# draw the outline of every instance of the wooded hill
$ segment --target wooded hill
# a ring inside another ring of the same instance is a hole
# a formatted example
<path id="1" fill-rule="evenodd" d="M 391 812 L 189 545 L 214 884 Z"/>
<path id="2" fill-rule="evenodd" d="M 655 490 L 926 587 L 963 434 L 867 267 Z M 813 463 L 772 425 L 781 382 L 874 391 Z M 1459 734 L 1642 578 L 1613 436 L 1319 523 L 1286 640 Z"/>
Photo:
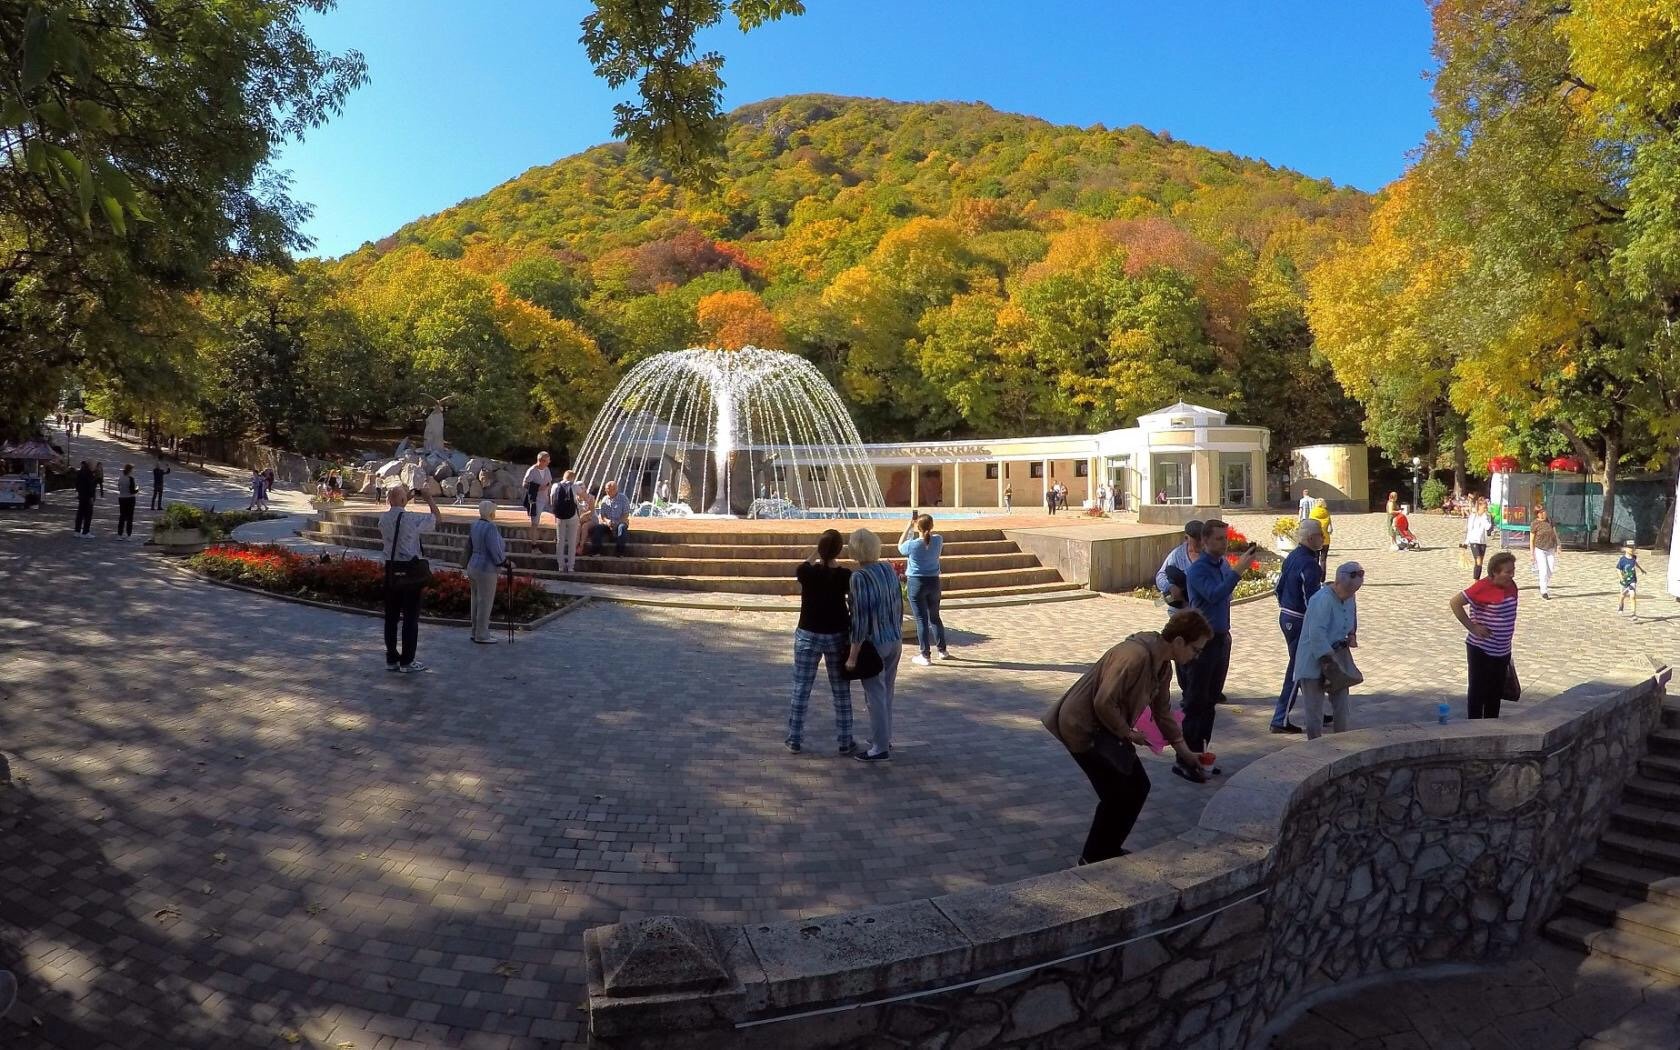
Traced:
<path id="1" fill-rule="evenodd" d="M 756 102 L 732 113 L 727 160 L 715 187 L 691 191 L 613 143 L 531 170 L 483 195 L 411 224 L 327 267 L 342 305 L 393 355 L 392 381 L 428 390 L 490 384 L 497 399 L 468 398 L 452 430 L 506 443 L 576 440 L 617 372 L 651 353 L 695 344 L 772 346 L 809 357 L 836 382 L 867 439 L 1061 432 L 1114 427 L 1179 398 L 1229 409 L 1234 419 L 1272 427 L 1276 453 L 1302 442 L 1359 438 L 1359 413 L 1312 351 L 1301 276 L 1343 239 L 1364 239 L 1372 202 L 1367 195 L 1268 164 L 1186 144 L 1141 128 L 1071 128 L 970 103 L 917 104 L 811 95 Z M 511 431 L 495 422 L 496 400 L 522 391 L 555 400 Z M 521 347 L 509 332 L 512 313 L 546 331 L 547 348 Z M 461 301 L 477 299 L 485 316 L 479 325 Z"/>

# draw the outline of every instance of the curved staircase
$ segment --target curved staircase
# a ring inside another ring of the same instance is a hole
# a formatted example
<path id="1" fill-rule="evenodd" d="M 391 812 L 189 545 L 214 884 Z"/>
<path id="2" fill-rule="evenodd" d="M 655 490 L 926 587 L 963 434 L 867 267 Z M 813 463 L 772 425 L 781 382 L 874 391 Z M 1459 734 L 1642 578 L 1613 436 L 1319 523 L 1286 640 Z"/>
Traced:
<path id="1" fill-rule="evenodd" d="M 578 557 L 574 573 L 557 572 L 554 526 L 498 521 L 515 569 L 543 579 L 684 591 L 765 595 L 798 595 L 794 567 L 813 552 L 820 530 L 798 522 L 752 522 L 752 528 L 733 529 L 707 522 L 633 519 L 624 556 Z M 942 584 L 947 599 L 1091 594 L 1023 551 L 1000 530 L 953 520 L 943 527 Z M 312 542 L 376 551 L 381 545 L 373 508 L 352 507 L 325 511 L 299 534 Z M 448 514 L 437 530 L 424 537 L 428 558 L 447 564 L 460 564 L 471 517 Z M 897 542 L 898 531 L 877 529 L 886 555 Z"/>
<path id="2" fill-rule="evenodd" d="M 1567 893 L 1560 909 L 1544 928 L 1545 935 L 1555 942 L 1585 953 L 1610 957 L 1680 979 L 1680 703 L 1664 701 L 1661 725 L 1648 736 L 1648 751 L 1624 786 L 1620 803 L 1600 841 L 1598 853 L 1581 867 L 1579 883 Z"/>

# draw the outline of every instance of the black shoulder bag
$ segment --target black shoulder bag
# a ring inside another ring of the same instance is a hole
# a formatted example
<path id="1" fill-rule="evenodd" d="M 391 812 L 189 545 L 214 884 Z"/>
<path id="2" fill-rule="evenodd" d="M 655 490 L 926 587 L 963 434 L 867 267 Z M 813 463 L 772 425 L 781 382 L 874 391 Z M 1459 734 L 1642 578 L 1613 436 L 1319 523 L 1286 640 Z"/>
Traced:
<path id="1" fill-rule="evenodd" d="M 844 679 L 851 681 L 871 679 L 881 674 L 884 669 L 884 663 L 875 645 L 868 640 L 861 645 L 854 669 L 848 669 L 842 664 L 841 674 Z"/>
<path id="2" fill-rule="evenodd" d="M 400 538 L 400 527 L 403 514 L 399 512 L 398 518 L 394 521 L 393 538 L 390 554 L 386 562 L 387 585 L 393 587 L 423 587 L 432 580 L 432 574 L 428 560 L 424 556 L 400 561 L 395 559 L 397 544 Z M 417 534 L 417 546 L 421 542 Z"/>

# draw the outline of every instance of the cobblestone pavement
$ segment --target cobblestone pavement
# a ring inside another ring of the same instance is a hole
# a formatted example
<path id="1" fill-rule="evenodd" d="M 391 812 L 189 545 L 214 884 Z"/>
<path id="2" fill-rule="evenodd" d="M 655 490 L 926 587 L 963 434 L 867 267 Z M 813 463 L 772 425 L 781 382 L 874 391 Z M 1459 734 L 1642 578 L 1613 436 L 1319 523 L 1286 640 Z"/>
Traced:
<path id="1" fill-rule="evenodd" d="M 0 516 L 0 740 L 15 780 L 0 792 L 0 964 L 19 972 L 23 993 L 0 1043 L 27 1048 L 302 1046 L 373 1048 L 580 1046 L 581 934 L 589 926 L 669 911 L 734 922 L 811 915 L 1012 880 L 1065 867 L 1077 852 L 1094 799 L 1083 779 L 1037 718 L 1109 644 L 1162 620 L 1156 607 L 1127 598 L 964 611 L 950 615 L 956 662 L 900 672 L 896 761 L 872 768 L 831 755 L 827 698 L 815 695 L 805 755 L 782 750 L 790 643 L 787 615 L 593 604 L 507 646 L 473 647 L 462 630 L 424 627 L 420 649 L 433 674 L 387 675 L 377 620 L 253 597 L 187 578 L 141 547 L 107 538 L 114 509 L 101 505 L 98 540 L 71 539 L 69 504 L 57 493 L 40 514 Z M 1335 558 L 1360 557 L 1372 574 L 1361 600 L 1361 663 L 1369 683 L 1355 703 L 1358 724 L 1432 719 L 1438 696 L 1462 709 L 1463 645 L 1444 605 L 1465 578 L 1454 548 L 1399 555 L 1379 548 L 1380 515 L 1339 519 Z M 1553 602 L 1525 590 L 1517 653 L 1533 703 L 1607 666 L 1676 656 L 1675 603 L 1652 599 L 1641 624 L 1616 619 L 1612 556 L 1566 555 Z M 1221 709 L 1213 743 L 1227 774 L 1278 746 L 1309 746 L 1265 729 L 1284 663 L 1274 604 L 1238 607 L 1230 704 Z M 1209 795 L 1152 761 L 1154 793 L 1130 845 L 1145 848 L 1192 825 Z M 176 473 L 174 491 L 236 497 L 229 484 Z M 1459 523 L 1421 518 L 1425 542 L 1446 544 Z M 1664 558 L 1651 557 L 1652 590 L 1660 589 Z M 1270 518 L 1238 519 L 1255 536 Z"/>
<path id="2" fill-rule="evenodd" d="M 1680 983 L 1607 960 L 1585 957 L 1545 942 L 1531 946 L 1521 958 L 1489 970 L 1382 984 L 1315 1007 L 1271 1043 L 1275 1050 L 1671 1050 L 1680 1046 Z"/>

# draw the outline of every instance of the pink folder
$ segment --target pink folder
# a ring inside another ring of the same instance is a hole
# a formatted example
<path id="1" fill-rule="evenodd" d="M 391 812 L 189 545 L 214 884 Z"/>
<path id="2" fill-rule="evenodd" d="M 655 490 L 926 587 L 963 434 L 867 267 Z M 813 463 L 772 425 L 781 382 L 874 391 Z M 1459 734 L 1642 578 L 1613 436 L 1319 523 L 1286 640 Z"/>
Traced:
<path id="1" fill-rule="evenodd" d="M 1139 732 L 1143 734 L 1152 750 L 1158 754 L 1165 750 L 1167 743 L 1154 717 L 1152 708 L 1145 707 L 1134 727 Z M 1183 711 L 1174 711 L 1174 717 L 1177 722 L 1182 723 L 1184 716 Z"/>

